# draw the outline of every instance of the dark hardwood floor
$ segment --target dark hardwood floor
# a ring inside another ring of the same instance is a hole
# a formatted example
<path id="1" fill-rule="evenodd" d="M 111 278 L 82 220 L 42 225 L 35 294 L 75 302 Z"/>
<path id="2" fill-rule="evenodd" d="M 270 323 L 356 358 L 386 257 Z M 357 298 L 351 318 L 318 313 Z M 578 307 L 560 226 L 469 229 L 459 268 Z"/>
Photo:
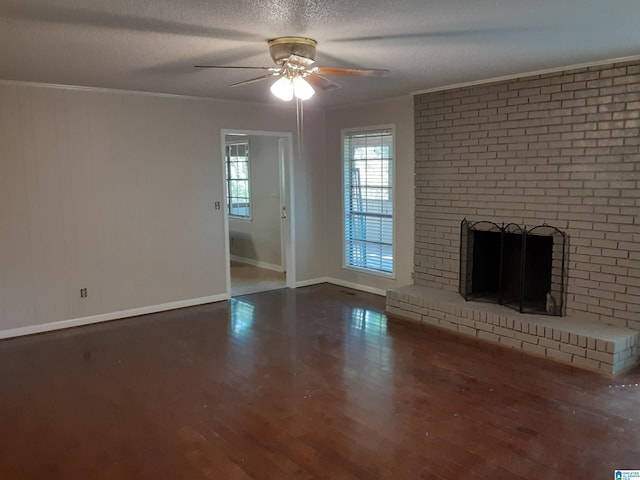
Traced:
<path id="1" fill-rule="evenodd" d="M 226 302 L 0 342 L 0 479 L 404 479 L 611 479 L 615 468 L 640 469 L 640 372 L 636 370 L 613 380 L 441 332 L 385 318 L 383 298 L 328 285 L 292 290 L 280 290 L 245 296 Z"/>

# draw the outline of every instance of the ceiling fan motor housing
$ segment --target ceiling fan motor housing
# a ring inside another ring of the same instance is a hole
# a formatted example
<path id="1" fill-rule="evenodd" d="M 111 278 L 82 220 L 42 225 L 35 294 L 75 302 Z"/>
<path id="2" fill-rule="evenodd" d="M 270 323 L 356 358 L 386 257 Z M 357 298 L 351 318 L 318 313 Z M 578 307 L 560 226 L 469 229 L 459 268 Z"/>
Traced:
<path id="1" fill-rule="evenodd" d="M 292 54 L 295 55 L 313 60 L 315 57 L 317 42 L 313 39 L 301 37 L 280 37 L 268 41 L 270 55 L 276 64 L 283 64 Z"/>

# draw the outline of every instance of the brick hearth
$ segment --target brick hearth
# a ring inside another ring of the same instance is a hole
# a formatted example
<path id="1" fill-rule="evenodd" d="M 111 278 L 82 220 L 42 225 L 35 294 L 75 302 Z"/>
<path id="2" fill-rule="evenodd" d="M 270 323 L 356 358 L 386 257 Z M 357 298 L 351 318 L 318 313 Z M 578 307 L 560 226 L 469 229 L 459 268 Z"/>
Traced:
<path id="1" fill-rule="evenodd" d="M 389 315 L 427 324 L 477 338 L 578 367 L 612 375 L 625 370 L 637 363 L 640 355 L 640 332 L 631 329 L 606 325 L 601 323 L 566 317 L 522 314 L 499 305 L 476 302 L 467 302 L 456 293 L 416 286 L 409 286 L 388 291 L 386 309 Z"/>
<path id="2" fill-rule="evenodd" d="M 414 99 L 416 164 L 415 286 L 426 288 L 426 298 L 433 298 L 433 290 L 452 299 L 445 304 L 466 313 L 460 317 L 474 323 L 455 322 L 457 331 L 466 333 L 595 370 L 616 372 L 632 361 L 625 356 L 634 343 L 624 346 L 612 338 L 640 331 L 640 61 L 590 67 L 417 95 Z M 462 218 L 532 226 L 548 223 L 568 234 L 568 258 L 565 302 L 566 318 L 558 319 L 569 342 L 546 336 L 547 318 L 486 310 L 484 305 L 473 309 L 456 297 L 459 277 L 459 225 Z M 520 325 L 535 325 L 537 342 L 526 342 L 514 333 L 532 335 L 515 329 L 512 336 L 500 329 L 509 329 L 510 319 L 520 319 Z M 410 305 L 393 305 L 405 291 L 390 292 L 389 311 L 413 312 Z M 435 317 L 440 323 L 452 320 L 437 316 L 457 314 L 431 307 L 428 314 L 420 313 L 421 322 Z M 491 329 L 483 329 L 483 314 L 505 319 L 506 326 L 489 321 Z M 598 341 L 612 342 L 613 351 L 597 349 Z M 603 337 L 586 333 L 602 325 Z M 571 333 L 585 341 L 585 345 L 571 343 Z M 536 330 L 541 325 L 546 329 L 542 336 Z M 416 301 L 423 297 L 411 294 Z"/>

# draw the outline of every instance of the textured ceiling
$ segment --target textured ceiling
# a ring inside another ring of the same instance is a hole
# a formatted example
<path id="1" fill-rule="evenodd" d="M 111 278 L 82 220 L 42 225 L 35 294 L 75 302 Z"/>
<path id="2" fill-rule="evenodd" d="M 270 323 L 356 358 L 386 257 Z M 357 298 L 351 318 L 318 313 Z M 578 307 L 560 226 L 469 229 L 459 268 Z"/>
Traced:
<path id="1" fill-rule="evenodd" d="M 251 101 L 274 101 L 269 94 L 269 81 L 231 89 L 226 85 L 256 76 L 256 71 L 199 70 L 192 67 L 201 63 L 246 66 L 272 66 L 265 40 L 278 36 L 305 36 L 318 40 L 317 65 L 326 66 L 385 68 L 393 73 L 387 78 L 331 77 L 343 87 L 329 92 L 319 92 L 309 103 L 324 106 L 344 105 L 400 95 L 417 90 L 544 69 L 640 54 L 640 0 L 289 0 L 0 0 L 0 79 L 134 90 Z"/>

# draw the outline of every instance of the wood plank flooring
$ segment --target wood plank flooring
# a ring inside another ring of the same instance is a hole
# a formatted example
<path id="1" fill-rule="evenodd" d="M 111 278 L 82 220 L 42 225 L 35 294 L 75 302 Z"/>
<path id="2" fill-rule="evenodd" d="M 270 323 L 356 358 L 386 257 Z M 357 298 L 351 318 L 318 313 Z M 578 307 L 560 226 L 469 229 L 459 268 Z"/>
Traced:
<path id="1" fill-rule="evenodd" d="M 640 371 L 610 379 L 427 328 L 385 318 L 383 298 L 329 285 L 292 290 L 284 289 L 245 296 L 226 302 L 0 342 L 0 479 L 342 479 L 611 479 L 615 468 L 640 469 Z"/>
<path id="2" fill-rule="evenodd" d="M 279 272 L 246 264 L 240 262 L 232 261 L 230 270 L 231 274 L 231 295 L 234 297 L 254 293 L 278 289 L 286 287 L 286 274 L 283 272 Z"/>

